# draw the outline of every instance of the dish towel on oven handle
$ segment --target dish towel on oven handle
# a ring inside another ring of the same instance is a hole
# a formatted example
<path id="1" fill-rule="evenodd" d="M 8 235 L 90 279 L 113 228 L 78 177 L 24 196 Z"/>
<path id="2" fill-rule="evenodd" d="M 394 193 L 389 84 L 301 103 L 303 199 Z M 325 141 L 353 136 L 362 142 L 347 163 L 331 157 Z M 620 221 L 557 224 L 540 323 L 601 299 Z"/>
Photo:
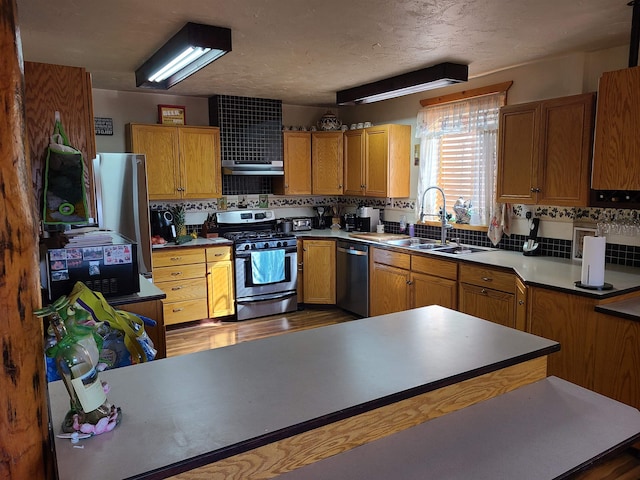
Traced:
<path id="1" fill-rule="evenodd" d="M 284 249 L 277 249 L 273 250 L 268 250 L 251 252 L 251 262 L 252 280 L 254 285 L 279 282 L 285 280 L 285 253 Z"/>

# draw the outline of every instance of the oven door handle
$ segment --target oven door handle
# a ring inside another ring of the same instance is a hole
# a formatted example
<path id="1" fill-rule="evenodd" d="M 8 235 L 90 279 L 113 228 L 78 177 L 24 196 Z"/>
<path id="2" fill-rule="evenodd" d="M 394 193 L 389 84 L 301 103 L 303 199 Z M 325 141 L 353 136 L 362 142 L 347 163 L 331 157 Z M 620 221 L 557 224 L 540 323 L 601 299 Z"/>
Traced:
<path id="1" fill-rule="evenodd" d="M 265 301 L 272 300 L 276 300 L 290 298 L 297 295 L 297 292 L 290 292 L 283 294 L 278 294 L 261 296 L 258 300 L 236 300 L 236 304 L 244 304 L 259 303 Z"/>

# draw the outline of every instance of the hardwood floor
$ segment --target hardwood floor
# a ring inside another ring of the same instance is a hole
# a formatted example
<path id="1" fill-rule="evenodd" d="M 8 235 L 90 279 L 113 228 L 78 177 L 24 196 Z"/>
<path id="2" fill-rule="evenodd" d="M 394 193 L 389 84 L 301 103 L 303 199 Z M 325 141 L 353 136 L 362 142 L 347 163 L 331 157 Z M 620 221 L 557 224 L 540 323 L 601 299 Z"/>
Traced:
<path id="1" fill-rule="evenodd" d="M 170 357 L 210 349 L 217 348 L 257 339 L 350 321 L 359 317 L 333 307 L 308 307 L 302 310 L 285 314 L 238 322 L 218 322 L 210 320 L 185 325 L 168 327 L 166 338 L 167 356 Z M 608 461 L 597 465 L 584 472 L 572 476 L 571 480 L 640 480 L 640 455 L 636 450 L 630 449 Z"/>
<path id="2" fill-rule="evenodd" d="M 167 328 L 166 337 L 167 358 L 188 353 L 217 348 L 276 335 L 325 326 L 352 320 L 358 317 L 340 309 L 332 307 L 308 307 L 302 310 L 285 314 L 237 322 L 217 322 L 210 320 L 189 324 L 185 326 L 172 326 Z"/>

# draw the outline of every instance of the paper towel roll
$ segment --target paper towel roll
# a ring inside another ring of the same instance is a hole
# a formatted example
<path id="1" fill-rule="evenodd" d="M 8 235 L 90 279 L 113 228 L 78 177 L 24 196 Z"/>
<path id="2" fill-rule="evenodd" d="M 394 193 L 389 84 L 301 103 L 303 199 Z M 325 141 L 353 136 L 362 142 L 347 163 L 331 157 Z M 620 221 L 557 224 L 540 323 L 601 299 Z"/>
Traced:
<path id="1" fill-rule="evenodd" d="M 588 286 L 601 287 L 604 285 L 605 259 L 606 237 L 601 237 L 585 236 L 583 242 L 583 252 L 581 276 L 581 284 Z"/>

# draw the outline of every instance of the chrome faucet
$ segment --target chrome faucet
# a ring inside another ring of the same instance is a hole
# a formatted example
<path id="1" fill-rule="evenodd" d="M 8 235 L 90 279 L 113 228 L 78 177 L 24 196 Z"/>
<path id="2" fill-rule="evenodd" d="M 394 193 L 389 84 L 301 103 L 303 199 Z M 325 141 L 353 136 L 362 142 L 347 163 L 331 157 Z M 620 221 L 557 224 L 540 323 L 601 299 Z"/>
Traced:
<path id="1" fill-rule="evenodd" d="M 433 189 L 437 190 L 441 193 L 443 200 L 443 204 L 441 216 L 441 244 L 446 244 L 447 234 L 447 230 L 454 228 L 447 222 L 446 213 L 446 197 L 443 189 L 437 186 L 429 186 L 423 193 L 420 216 L 420 221 L 423 222 L 425 214 L 424 211 L 424 205 L 427 192 Z"/>

